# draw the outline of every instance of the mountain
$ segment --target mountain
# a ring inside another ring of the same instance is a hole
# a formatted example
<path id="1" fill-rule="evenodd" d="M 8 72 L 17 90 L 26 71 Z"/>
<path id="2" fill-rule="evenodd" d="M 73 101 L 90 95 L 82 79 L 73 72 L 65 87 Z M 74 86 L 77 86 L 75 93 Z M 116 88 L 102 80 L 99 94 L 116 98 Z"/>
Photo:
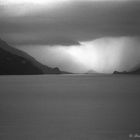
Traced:
<path id="1" fill-rule="evenodd" d="M 140 74 L 140 68 L 135 68 L 137 69 L 134 69 L 128 72 L 129 71 L 117 72 L 119 71 L 114 71 L 113 74 Z"/>
<path id="2" fill-rule="evenodd" d="M 86 72 L 86 74 L 93 74 L 97 73 L 97 72 L 93 70 L 88 70 L 90 71 Z"/>
<path id="3" fill-rule="evenodd" d="M 40 63 L 32 57 L 26 53 L 24 52 L 14 48 L 9 45 L 4 41 L 0 39 L 0 75 L 24 75 L 41 74 L 57 74 L 66 73 L 60 71 L 59 68 L 51 68 Z"/>
<path id="4" fill-rule="evenodd" d="M 140 65 L 136 65 L 138 66 L 134 67 L 132 71 L 131 72 L 131 73 L 136 74 L 140 74 Z"/>

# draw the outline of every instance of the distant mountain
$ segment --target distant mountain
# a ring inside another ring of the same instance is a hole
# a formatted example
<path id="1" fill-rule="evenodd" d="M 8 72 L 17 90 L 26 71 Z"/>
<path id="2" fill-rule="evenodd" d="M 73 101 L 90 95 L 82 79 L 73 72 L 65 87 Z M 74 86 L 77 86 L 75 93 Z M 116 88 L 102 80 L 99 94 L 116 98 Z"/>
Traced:
<path id="1" fill-rule="evenodd" d="M 136 74 L 140 74 L 140 65 L 139 65 L 134 68 L 132 68 L 134 69 L 130 72 Z"/>
<path id="2" fill-rule="evenodd" d="M 61 74 L 66 72 L 60 72 L 59 68 L 51 68 L 42 64 L 37 61 L 32 57 L 26 53 L 14 48 L 9 45 L 4 41 L 0 39 L 0 75 L 22 75 L 43 74 Z"/>
<path id="3" fill-rule="evenodd" d="M 86 74 L 93 74 L 97 73 L 97 72 L 93 70 L 88 70 L 90 71 L 86 72 Z"/>
<path id="4" fill-rule="evenodd" d="M 140 74 L 140 68 L 135 68 L 137 69 L 132 69 L 134 70 L 127 72 L 129 71 L 117 72 L 119 71 L 114 71 L 113 74 Z"/>

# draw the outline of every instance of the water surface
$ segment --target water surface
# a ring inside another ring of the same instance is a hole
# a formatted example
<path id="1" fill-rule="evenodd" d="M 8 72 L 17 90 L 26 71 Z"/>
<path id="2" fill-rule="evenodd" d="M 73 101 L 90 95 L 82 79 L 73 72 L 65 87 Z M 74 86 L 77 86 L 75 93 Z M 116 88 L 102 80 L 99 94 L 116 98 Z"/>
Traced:
<path id="1" fill-rule="evenodd" d="M 3 140 L 119 140 L 140 139 L 137 137 L 133 137 L 136 134 L 140 134 L 140 76 L 128 75 L 104 75 L 100 76 L 84 75 L 45 75 L 40 76 L 1 76 L 0 79 L 0 139 Z M 132 138 L 128 136 L 132 134 Z"/>

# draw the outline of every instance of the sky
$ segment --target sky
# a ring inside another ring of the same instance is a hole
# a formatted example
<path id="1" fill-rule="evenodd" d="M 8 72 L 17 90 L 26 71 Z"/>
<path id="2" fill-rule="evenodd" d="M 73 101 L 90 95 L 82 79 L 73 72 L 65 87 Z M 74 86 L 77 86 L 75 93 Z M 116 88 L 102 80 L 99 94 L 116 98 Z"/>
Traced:
<path id="1" fill-rule="evenodd" d="M 11 45 L 26 52 L 31 55 L 40 62 L 46 65 L 53 67 L 59 67 L 61 70 L 70 72 L 81 73 L 89 71 L 93 71 L 101 73 L 111 73 L 116 70 L 121 71 L 129 71 L 140 65 L 140 20 L 139 16 L 140 10 L 140 0 L 0 0 L 0 37 L 6 41 Z"/>

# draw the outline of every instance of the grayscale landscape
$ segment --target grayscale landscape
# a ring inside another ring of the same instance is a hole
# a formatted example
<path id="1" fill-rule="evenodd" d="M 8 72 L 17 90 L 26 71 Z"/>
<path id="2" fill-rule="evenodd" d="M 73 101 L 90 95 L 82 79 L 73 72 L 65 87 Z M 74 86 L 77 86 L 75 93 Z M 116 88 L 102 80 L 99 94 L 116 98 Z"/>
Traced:
<path id="1" fill-rule="evenodd" d="M 140 140 L 140 0 L 0 0 L 0 140 Z"/>
<path id="2" fill-rule="evenodd" d="M 1 76 L 0 79 L 0 139 L 3 140 L 124 140 L 139 139 L 140 131 L 140 109 L 139 111 L 140 103 L 140 85 L 139 87 L 140 80 L 140 76 L 132 75 L 96 75 L 92 74 L 86 75 L 78 74 L 80 75 L 53 75 L 31 76 Z"/>

